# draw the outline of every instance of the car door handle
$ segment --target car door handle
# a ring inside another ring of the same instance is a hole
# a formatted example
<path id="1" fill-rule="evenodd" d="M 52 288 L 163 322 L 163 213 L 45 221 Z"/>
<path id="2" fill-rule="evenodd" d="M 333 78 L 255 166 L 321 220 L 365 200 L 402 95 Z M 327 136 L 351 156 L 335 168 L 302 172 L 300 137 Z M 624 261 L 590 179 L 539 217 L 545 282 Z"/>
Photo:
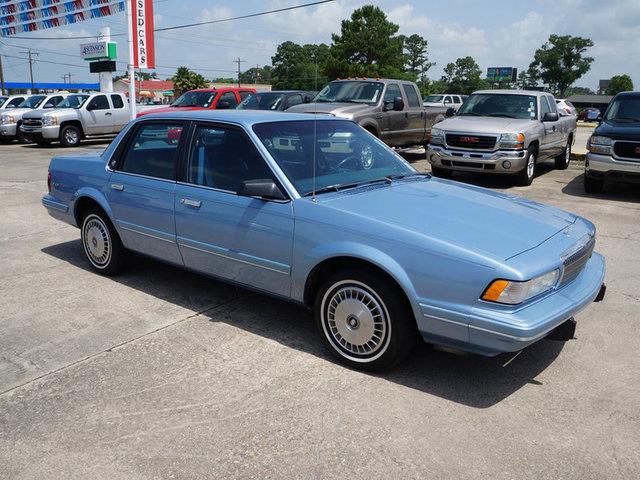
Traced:
<path id="1" fill-rule="evenodd" d="M 124 186 L 125 185 L 121 184 L 112 183 L 111 185 L 111 189 L 113 190 L 122 191 L 124 190 Z"/>
<path id="2" fill-rule="evenodd" d="M 202 203 L 202 201 L 185 198 L 181 198 L 180 203 L 184 205 L 196 208 L 200 208 Z"/>
<path id="3" fill-rule="evenodd" d="M 105 114 L 106 116 L 110 116 L 113 114 L 110 112 L 106 112 Z"/>

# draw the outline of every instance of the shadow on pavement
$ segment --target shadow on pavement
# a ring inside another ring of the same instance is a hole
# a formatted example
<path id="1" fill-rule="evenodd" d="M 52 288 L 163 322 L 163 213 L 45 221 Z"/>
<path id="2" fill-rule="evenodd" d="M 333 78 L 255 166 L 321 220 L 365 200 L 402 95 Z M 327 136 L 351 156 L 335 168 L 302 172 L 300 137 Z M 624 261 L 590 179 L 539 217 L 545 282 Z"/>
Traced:
<path id="1" fill-rule="evenodd" d="M 483 187 L 488 188 L 502 189 L 506 190 L 518 186 L 516 178 L 512 175 L 508 175 L 485 173 L 482 174 L 478 173 L 457 171 L 453 174 L 452 179 L 461 182 Z M 553 163 L 546 162 L 537 165 L 533 182 L 535 183 L 538 178 L 545 175 L 554 169 Z"/>
<path id="2" fill-rule="evenodd" d="M 629 202 L 640 203 L 640 184 L 606 181 L 603 192 L 599 194 L 589 194 L 585 192 L 584 185 L 584 173 L 577 176 L 562 188 L 563 193 L 571 196 L 598 199 L 610 201 L 629 203 Z"/>
<path id="3" fill-rule="evenodd" d="M 197 311 L 203 299 L 219 291 L 235 288 L 241 297 L 221 307 L 215 307 L 201 314 L 213 322 L 223 322 L 251 333 L 276 341 L 285 346 L 334 362 L 334 358 L 326 351 L 318 335 L 310 312 L 304 307 L 252 292 L 138 255 L 131 255 L 127 271 L 111 280 L 188 309 Z M 544 340 L 526 349 L 507 366 L 502 366 L 512 358 L 513 354 L 487 358 L 474 355 L 455 354 L 436 350 L 425 344 L 418 345 L 407 360 L 392 371 L 375 376 L 407 387 L 475 408 L 488 408 L 506 398 L 526 384 L 541 384 L 534 379 L 551 364 L 563 348 L 564 343 Z M 91 272 L 83 253 L 80 240 L 45 247 L 41 252 Z"/>

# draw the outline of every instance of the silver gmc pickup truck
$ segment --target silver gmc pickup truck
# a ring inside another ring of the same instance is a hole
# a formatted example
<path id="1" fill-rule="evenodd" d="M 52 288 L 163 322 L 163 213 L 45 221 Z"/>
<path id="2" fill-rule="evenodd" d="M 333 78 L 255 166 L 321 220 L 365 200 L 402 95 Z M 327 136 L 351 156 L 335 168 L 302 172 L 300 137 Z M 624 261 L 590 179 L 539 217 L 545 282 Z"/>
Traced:
<path id="1" fill-rule="evenodd" d="M 414 82 L 390 79 L 366 78 L 368 79 L 357 79 L 335 80 L 326 85 L 315 98 L 313 102 L 294 106 L 288 109 L 287 112 L 297 112 L 327 114 L 353 121 L 392 147 L 404 147 L 427 144 L 432 126 L 445 118 L 447 108 L 437 107 L 423 107 L 418 86 Z"/>
<path id="2" fill-rule="evenodd" d="M 462 171 L 511 174 L 517 178 L 518 184 L 525 186 L 532 184 L 537 164 L 546 159 L 553 158 L 557 169 L 566 169 L 569 164 L 577 123 L 577 116 L 559 116 L 554 96 L 543 92 L 518 90 L 489 90 L 474 92 L 455 114 L 451 109 L 447 113 L 449 117 L 432 129 L 430 142 L 427 149 L 427 157 L 435 176 L 448 177 L 455 171 Z"/>

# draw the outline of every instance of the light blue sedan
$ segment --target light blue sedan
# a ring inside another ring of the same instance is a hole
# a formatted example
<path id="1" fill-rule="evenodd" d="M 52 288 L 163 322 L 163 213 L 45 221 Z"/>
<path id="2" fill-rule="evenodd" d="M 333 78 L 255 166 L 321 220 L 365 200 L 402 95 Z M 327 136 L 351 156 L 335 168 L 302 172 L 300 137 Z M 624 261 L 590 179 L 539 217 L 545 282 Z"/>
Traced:
<path id="1" fill-rule="evenodd" d="M 547 336 L 572 338 L 575 313 L 604 296 L 605 259 L 594 251 L 595 229 L 592 223 L 573 214 L 518 197 L 419 174 L 397 154 L 356 124 L 330 116 L 244 111 L 153 113 L 130 123 L 103 153 L 53 158 L 49 167 L 48 192 L 42 202 L 52 216 L 80 228 L 85 255 L 95 271 L 107 275 L 118 273 L 129 250 L 304 305 L 313 310 L 322 340 L 338 359 L 353 367 L 368 370 L 387 369 L 405 357 L 417 340 L 491 356 L 519 350 Z"/>

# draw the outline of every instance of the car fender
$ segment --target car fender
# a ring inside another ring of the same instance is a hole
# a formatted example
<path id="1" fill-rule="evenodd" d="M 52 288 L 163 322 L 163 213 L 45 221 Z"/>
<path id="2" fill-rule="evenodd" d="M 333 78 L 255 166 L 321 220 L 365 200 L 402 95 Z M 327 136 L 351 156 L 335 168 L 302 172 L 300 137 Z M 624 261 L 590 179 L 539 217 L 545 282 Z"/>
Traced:
<path id="1" fill-rule="evenodd" d="M 86 186 L 77 190 L 73 196 L 72 202 L 70 206 L 70 212 L 72 212 L 75 220 L 77 217 L 77 208 L 83 198 L 88 198 L 94 201 L 105 211 L 114 227 L 118 230 L 118 227 L 114 217 L 113 212 L 103 192 L 92 186 Z"/>
<path id="2" fill-rule="evenodd" d="M 368 118 L 361 121 L 359 124 L 361 127 L 373 133 L 377 137 L 381 136 L 380 135 L 380 128 L 378 124 L 374 119 Z"/>

